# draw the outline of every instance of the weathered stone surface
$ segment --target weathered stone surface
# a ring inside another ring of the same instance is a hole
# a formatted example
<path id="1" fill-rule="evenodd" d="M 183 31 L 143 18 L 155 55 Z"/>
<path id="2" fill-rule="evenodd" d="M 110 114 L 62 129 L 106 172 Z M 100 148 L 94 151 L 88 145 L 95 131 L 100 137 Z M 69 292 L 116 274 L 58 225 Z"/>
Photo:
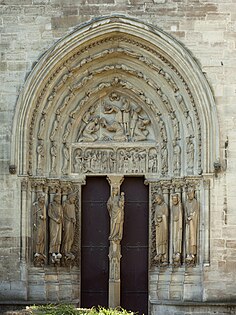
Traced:
<path id="1" fill-rule="evenodd" d="M 219 146 L 222 171 L 217 177 L 213 177 L 210 194 L 210 265 L 202 268 L 202 280 L 187 271 L 185 276 L 172 272 L 172 276 L 150 274 L 150 295 L 156 304 L 151 306 L 151 314 L 213 314 L 232 314 L 236 311 L 233 306 L 219 305 L 200 306 L 196 304 L 191 306 L 173 305 L 158 305 L 157 300 L 198 300 L 215 301 L 224 300 L 235 301 L 236 232 L 235 199 L 236 152 L 235 129 L 236 110 L 235 106 L 236 84 L 235 67 L 236 53 L 235 36 L 236 26 L 235 2 L 219 0 L 207 1 L 188 1 L 184 3 L 180 1 L 142 1 L 102 1 L 14 0 L 1 0 L 0 5 L 1 17 L 0 21 L 1 31 L 1 61 L 0 66 L 1 78 L 0 93 L 1 97 L 0 112 L 0 201 L 1 218 L 0 223 L 0 300 L 25 299 L 25 295 L 24 268 L 19 263 L 23 258 L 29 263 L 28 253 L 32 244 L 21 235 L 30 235 L 29 231 L 22 232 L 22 227 L 26 228 L 27 224 L 22 225 L 21 220 L 26 222 L 31 213 L 25 213 L 22 218 L 20 205 L 26 196 L 21 195 L 20 183 L 21 178 L 9 174 L 9 167 L 11 163 L 13 112 L 16 108 L 16 101 L 33 64 L 59 39 L 65 36 L 78 25 L 102 14 L 106 15 L 117 13 L 136 17 L 140 20 L 161 28 L 183 44 L 194 56 L 209 82 L 216 101 L 220 130 Z M 80 291 L 77 274 L 64 276 L 52 274 L 29 274 L 29 294 L 27 298 L 33 300 L 50 301 L 65 300 L 71 297 L 78 300 Z M 160 292 L 156 290 L 158 281 L 160 281 Z M 20 166 L 17 159 L 14 161 L 18 170 Z M 228 148 L 224 148 L 228 136 Z M 207 228 L 201 224 L 201 231 Z M 208 135 L 201 135 L 205 140 Z M 227 161 L 228 169 L 223 164 Z M 21 208 L 26 209 L 26 202 Z M 28 208 L 31 201 L 28 197 Z"/>

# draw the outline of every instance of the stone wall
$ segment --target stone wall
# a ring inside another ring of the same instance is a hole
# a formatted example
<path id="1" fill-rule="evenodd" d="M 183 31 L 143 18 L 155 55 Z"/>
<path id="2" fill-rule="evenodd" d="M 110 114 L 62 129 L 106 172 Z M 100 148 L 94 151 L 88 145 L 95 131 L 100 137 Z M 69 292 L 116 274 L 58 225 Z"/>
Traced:
<path id="1" fill-rule="evenodd" d="M 17 100 L 26 78 L 44 52 L 48 49 L 58 40 L 73 31 L 79 24 L 102 15 L 121 14 L 138 19 L 162 29 L 182 43 L 193 55 L 206 77 L 212 89 L 217 108 L 220 127 L 221 170 L 214 179 L 211 189 L 210 208 L 211 214 L 210 237 L 210 265 L 204 267 L 203 284 L 203 300 L 212 301 L 233 302 L 236 297 L 235 275 L 236 265 L 236 214 L 235 210 L 236 198 L 235 192 L 236 158 L 236 110 L 235 106 L 236 84 L 235 67 L 236 55 L 236 4 L 234 0 L 191 1 L 161 0 L 149 0 L 145 1 L 135 0 L 97 0 L 0 0 L 1 53 L 0 72 L 1 79 L 0 96 L 0 185 L 1 189 L 0 198 L 1 202 L 0 207 L 1 218 L 0 223 L 0 300 L 25 299 L 27 295 L 26 280 L 25 269 L 21 262 L 22 235 L 28 234 L 21 225 L 22 217 L 20 211 L 20 183 L 16 174 L 9 174 L 9 166 L 11 162 L 11 143 L 13 118 Z"/>

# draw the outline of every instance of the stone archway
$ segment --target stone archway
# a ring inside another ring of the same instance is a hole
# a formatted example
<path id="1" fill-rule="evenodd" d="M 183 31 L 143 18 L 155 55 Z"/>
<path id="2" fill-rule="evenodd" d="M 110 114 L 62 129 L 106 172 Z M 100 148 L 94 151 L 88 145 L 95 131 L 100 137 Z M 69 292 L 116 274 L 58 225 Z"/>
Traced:
<path id="1" fill-rule="evenodd" d="M 213 98 L 208 84 L 198 65 L 183 46 L 163 31 L 135 20 L 121 16 L 113 16 L 99 19 L 85 24 L 57 43 L 41 58 L 28 78 L 18 102 L 13 129 L 12 154 L 12 164 L 18 165 L 18 175 L 30 184 L 30 188 L 22 184 L 22 207 L 26 217 L 24 224 L 29 232 L 29 237 L 33 239 L 34 234 L 30 217 L 31 205 L 43 191 L 46 195 L 46 203 L 52 202 L 55 194 L 60 194 L 62 204 L 69 194 L 74 191 L 80 199 L 81 187 L 84 183 L 87 175 L 144 175 L 150 186 L 150 200 L 154 201 L 154 193 L 161 191 L 169 205 L 172 193 L 178 193 L 185 203 L 186 187 L 191 186 L 195 191 L 198 199 L 201 203 L 201 213 L 199 227 L 204 223 L 204 230 L 199 230 L 198 264 L 209 261 L 209 182 L 205 180 L 214 170 L 214 162 L 219 159 L 218 125 Z M 155 275 L 157 265 L 153 259 L 155 255 L 154 209 L 150 203 L 150 229 L 151 240 L 150 247 L 151 267 Z M 80 202 L 77 202 L 77 226 L 74 238 L 73 253 L 80 254 Z M 25 258 L 28 264 L 33 260 L 33 250 L 34 242 Z M 41 258 L 37 264 L 51 263 Z M 46 242 L 44 250 L 46 257 L 49 251 Z M 169 249 L 170 258 L 172 253 L 170 240 Z M 50 237 L 46 232 L 45 241 Z M 75 285 L 71 282 L 70 289 Z M 50 289 L 48 295 L 50 300 Z"/>

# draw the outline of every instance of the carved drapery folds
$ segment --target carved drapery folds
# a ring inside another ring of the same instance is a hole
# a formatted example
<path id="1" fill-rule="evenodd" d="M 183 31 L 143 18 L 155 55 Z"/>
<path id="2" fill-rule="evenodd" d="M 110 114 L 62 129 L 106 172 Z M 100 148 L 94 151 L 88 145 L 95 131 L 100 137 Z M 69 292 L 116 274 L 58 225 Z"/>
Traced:
<path id="1" fill-rule="evenodd" d="M 185 264 L 188 266 L 192 266 L 199 262 L 200 236 L 199 220 L 200 210 L 199 191 L 200 179 L 183 179 L 179 180 L 161 181 L 151 183 L 151 194 L 152 202 L 151 217 L 152 224 L 151 228 L 152 234 L 152 255 L 151 264 L 155 266 L 167 266 L 169 263 L 176 267 Z"/>
<path id="2" fill-rule="evenodd" d="M 78 187 L 68 182 L 52 181 L 35 179 L 31 182 L 32 192 L 32 200 L 36 200 L 32 202 L 33 226 L 32 230 L 33 236 L 33 258 L 35 266 L 42 266 L 46 264 L 50 264 L 67 266 L 75 264 L 78 257 L 78 249 L 79 237 L 78 233 L 79 219 L 79 194 Z"/>
<path id="3" fill-rule="evenodd" d="M 198 245 L 194 244 L 195 233 L 187 248 L 186 233 L 187 178 L 213 172 L 213 164 L 219 158 L 218 135 L 218 126 L 214 102 L 210 89 L 204 76 L 190 54 L 175 40 L 161 31 L 132 19 L 118 16 L 112 16 L 93 21 L 80 27 L 45 54 L 28 77 L 25 87 L 18 101 L 13 133 L 11 165 L 17 165 L 18 174 L 28 178 L 33 184 L 31 205 L 33 213 L 39 213 L 35 218 L 34 253 L 39 255 L 34 264 L 39 265 L 49 262 L 50 242 L 53 238 L 48 229 L 45 235 L 39 233 L 45 225 L 50 227 L 49 204 L 54 202 L 55 193 L 60 195 L 60 207 L 67 207 L 68 218 L 73 218 L 74 206 L 70 204 L 68 195 L 75 190 L 74 183 L 85 175 L 145 175 L 147 179 L 159 180 L 158 189 L 152 190 L 160 193 L 168 209 L 168 225 L 167 262 L 184 263 L 187 254 L 194 256 L 194 264 L 198 259 Z M 67 252 L 74 254 L 79 248 L 79 231 L 75 229 L 74 240 L 71 251 L 65 243 L 71 244 L 72 236 L 64 237 L 59 228 L 60 240 L 57 248 L 52 244 L 55 264 L 63 264 Z M 157 265 L 156 252 L 156 234 L 154 220 L 154 197 L 152 198 L 152 263 Z M 195 207 L 188 206 L 189 216 L 194 218 Z M 44 212 L 42 192 L 45 196 L 46 222 L 42 213 Z M 194 198 L 198 203 L 197 186 L 193 184 L 195 192 Z M 184 182 L 173 185 L 174 178 Z M 44 184 L 38 185 L 39 178 L 43 178 Z M 188 224 L 199 227 L 199 217 L 196 223 Z M 182 233 L 178 234 L 182 217 Z M 78 214 L 78 199 L 74 204 Z M 69 183 L 70 189 L 65 188 L 63 183 Z M 160 262 L 166 263 L 163 254 Z M 172 223 L 172 211 L 176 219 Z M 45 240 L 45 245 L 40 245 L 41 240 Z M 176 234 L 175 243 L 171 238 Z M 76 226 L 79 221 L 76 214 Z M 22 193 L 25 199 L 27 194 Z M 172 193 L 178 194 L 175 198 Z"/>
<path id="4" fill-rule="evenodd" d="M 158 36 L 152 29 L 146 30 L 138 36 L 133 36 L 132 32 L 138 27 L 130 19 L 108 18 L 108 23 L 95 25 L 97 29 L 104 36 L 97 38 L 88 35 L 88 40 L 82 45 L 76 45 L 65 51 L 62 58 L 55 57 L 55 65 L 52 54 L 50 65 L 45 72 L 41 71 L 39 75 L 45 76 L 30 86 L 38 92 L 31 93 L 35 98 L 30 100 L 30 112 L 20 122 L 24 130 L 27 125 L 28 133 L 23 134 L 24 138 L 22 143 L 27 143 L 29 147 L 23 146 L 26 151 L 19 156 L 24 156 L 26 163 L 22 163 L 21 173 L 35 176 L 66 177 L 73 173 L 74 164 L 73 147 L 88 143 L 92 146 L 103 143 L 118 143 L 122 148 L 128 144 L 138 148 L 147 143 L 158 151 L 158 158 L 162 160 L 158 170 L 162 177 L 175 176 L 197 175 L 209 169 L 208 161 L 204 161 L 205 157 L 213 158 L 206 152 L 215 152 L 209 147 L 213 145 L 211 136 L 215 132 L 210 126 L 208 132 L 208 149 L 202 139 L 209 122 L 213 121 L 213 111 L 209 111 L 204 102 L 210 103 L 208 95 L 203 101 L 202 96 L 206 91 L 199 93 L 199 89 L 195 89 L 193 84 L 189 84 L 186 78 L 192 78 L 198 71 L 197 65 L 189 75 L 185 75 L 193 66 L 191 57 L 179 52 L 182 48 L 178 47 L 175 52 L 175 56 L 181 59 L 185 55 L 184 62 L 173 63 L 172 51 L 176 44 L 170 46 L 169 39 L 165 40 L 166 49 L 161 50 L 158 41 L 163 41 L 163 36 Z M 118 23 L 120 32 L 110 33 L 101 31 L 109 25 L 110 30 Z M 156 173 L 155 165 L 144 170 Z M 186 58 L 190 59 L 191 66 L 186 67 Z M 149 44 L 147 40 L 150 35 L 154 37 Z M 170 162 L 176 156 L 174 166 Z"/>

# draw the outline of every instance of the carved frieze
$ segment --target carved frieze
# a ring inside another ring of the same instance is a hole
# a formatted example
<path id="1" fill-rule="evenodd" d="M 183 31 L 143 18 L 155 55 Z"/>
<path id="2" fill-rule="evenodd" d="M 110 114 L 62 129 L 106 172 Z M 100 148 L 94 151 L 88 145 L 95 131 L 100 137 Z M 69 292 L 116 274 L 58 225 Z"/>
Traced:
<path id="1" fill-rule="evenodd" d="M 157 147 L 151 147 L 147 146 L 135 147 L 132 146 L 124 148 L 124 147 L 94 147 L 80 146 L 82 147 L 77 147 L 72 150 L 72 173 L 79 174 L 101 174 L 103 173 L 108 174 L 113 173 L 136 174 L 155 173 L 155 174 L 159 172 L 158 149 Z"/>

